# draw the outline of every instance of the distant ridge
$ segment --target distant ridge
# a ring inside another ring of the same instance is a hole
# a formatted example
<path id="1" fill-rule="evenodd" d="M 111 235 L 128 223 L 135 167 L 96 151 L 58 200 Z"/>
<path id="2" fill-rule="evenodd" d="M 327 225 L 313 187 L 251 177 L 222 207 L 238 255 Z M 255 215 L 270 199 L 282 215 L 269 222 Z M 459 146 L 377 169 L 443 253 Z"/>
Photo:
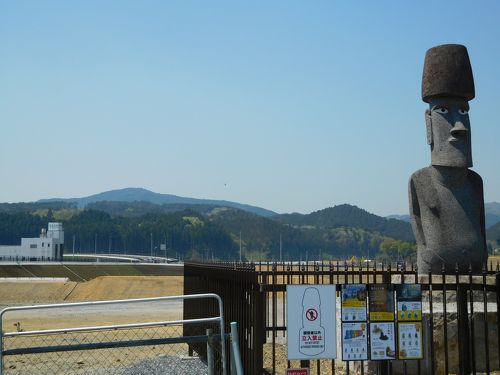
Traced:
<path id="1" fill-rule="evenodd" d="M 259 207 L 223 200 L 200 199 L 176 196 L 176 195 L 156 193 L 143 188 L 125 188 L 123 189 L 112 190 L 89 196 L 80 198 L 60 198 L 42 199 L 38 201 L 39 203 L 62 202 L 73 203 L 82 208 L 92 203 L 107 201 L 110 202 L 128 202 L 143 201 L 155 204 L 176 204 L 199 205 L 204 205 L 219 206 L 237 208 L 260 216 L 267 217 L 276 215 L 275 212 Z"/>
<path id="2" fill-rule="evenodd" d="M 306 215 L 295 213 L 278 215 L 272 218 L 285 224 L 301 226 L 313 226 L 323 228 L 328 228 L 347 227 L 360 228 L 371 231 L 375 231 L 390 237 L 407 241 L 414 241 L 414 237 L 409 223 L 401 220 L 384 218 L 368 212 L 355 206 L 347 204 L 343 204 L 310 213 Z"/>

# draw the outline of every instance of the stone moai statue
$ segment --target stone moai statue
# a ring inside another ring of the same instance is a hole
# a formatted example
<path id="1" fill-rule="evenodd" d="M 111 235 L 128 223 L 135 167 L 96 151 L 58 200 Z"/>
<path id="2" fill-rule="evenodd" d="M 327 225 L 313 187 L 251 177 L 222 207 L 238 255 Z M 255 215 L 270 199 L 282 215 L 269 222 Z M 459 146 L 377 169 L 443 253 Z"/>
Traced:
<path id="1" fill-rule="evenodd" d="M 417 245 L 417 260 L 419 273 L 441 273 L 444 266 L 447 273 L 453 273 L 457 264 L 461 272 L 468 272 L 471 265 L 473 273 L 480 273 L 487 259 L 483 189 L 482 178 L 472 170 L 471 137 L 468 102 L 476 96 L 471 66 L 466 46 L 449 44 L 433 47 L 426 52 L 422 83 L 422 100 L 430 105 L 425 114 L 427 141 L 431 149 L 431 165 L 412 174 L 409 183 L 409 199 L 411 222 Z"/>

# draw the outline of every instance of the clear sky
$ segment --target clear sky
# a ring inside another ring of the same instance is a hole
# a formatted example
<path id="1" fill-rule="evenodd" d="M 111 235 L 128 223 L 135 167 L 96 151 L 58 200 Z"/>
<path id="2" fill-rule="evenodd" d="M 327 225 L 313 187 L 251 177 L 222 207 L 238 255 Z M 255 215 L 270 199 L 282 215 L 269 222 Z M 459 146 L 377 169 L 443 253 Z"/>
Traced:
<path id="1" fill-rule="evenodd" d="M 52 197 L 80 197 L 123 187 L 142 187 L 158 192 L 198 198 L 223 199 L 260 206 L 279 212 L 308 212 L 348 202 L 380 215 L 408 212 L 407 181 L 412 172 L 429 164 L 431 154 L 426 143 L 424 113 L 426 106 L 420 98 L 422 68 L 426 49 L 439 44 L 458 43 L 467 45 L 475 76 L 476 98 L 470 103 L 474 169 L 483 176 L 486 201 L 500 201 L 499 145 L 500 141 L 500 1 L 202 1 L 19 1 L 0 1 L 0 202 L 32 201 Z"/>

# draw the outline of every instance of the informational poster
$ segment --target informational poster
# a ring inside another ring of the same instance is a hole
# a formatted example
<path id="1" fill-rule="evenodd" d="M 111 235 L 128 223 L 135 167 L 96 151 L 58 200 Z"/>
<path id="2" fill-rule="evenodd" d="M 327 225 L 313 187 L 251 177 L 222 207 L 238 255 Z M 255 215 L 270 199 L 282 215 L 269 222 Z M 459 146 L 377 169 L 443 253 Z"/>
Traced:
<path id="1" fill-rule="evenodd" d="M 398 353 L 399 359 L 423 359 L 423 351 L 422 347 L 423 343 L 422 336 L 422 322 L 405 322 L 403 323 L 398 323 Z"/>
<path id="2" fill-rule="evenodd" d="M 342 323 L 342 361 L 353 361 L 368 360 L 368 326 L 366 322 L 358 322 L 354 323 Z"/>
<path id="3" fill-rule="evenodd" d="M 395 315 L 394 312 L 394 286 L 391 284 L 370 284 L 369 287 L 369 311 L 370 321 L 389 321 L 394 320 Z"/>
<path id="4" fill-rule="evenodd" d="M 336 289 L 335 285 L 287 285 L 287 347 L 289 360 L 298 359 L 302 360 L 317 359 L 336 359 Z"/>
<path id="5" fill-rule="evenodd" d="M 366 313 L 367 305 L 367 289 L 366 284 L 343 284 L 342 286 L 341 301 L 342 321 L 346 322 L 365 321 L 367 320 L 367 311 Z"/>
<path id="6" fill-rule="evenodd" d="M 422 321 L 422 299 L 421 284 L 401 284 L 396 286 L 397 310 L 398 321 Z"/>
<path id="7" fill-rule="evenodd" d="M 395 336 L 395 328 L 393 322 L 374 322 L 370 324 L 370 350 L 371 360 L 391 360 L 396 359 Z"/>

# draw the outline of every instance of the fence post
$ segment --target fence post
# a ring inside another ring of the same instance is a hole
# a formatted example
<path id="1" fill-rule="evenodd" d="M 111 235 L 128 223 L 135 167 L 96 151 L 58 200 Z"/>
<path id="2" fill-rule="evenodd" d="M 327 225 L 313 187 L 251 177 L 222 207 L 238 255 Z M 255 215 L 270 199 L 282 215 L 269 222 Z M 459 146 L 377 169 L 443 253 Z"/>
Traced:
<path id="1" fill-rule="evenodd" d="M 237 322 L 230 322 L 231 332 L 231 375 L 243 375 L 243 369 L 240 352 L 239 347 L 239 338 L 237 328 Z"/>
<path id="2" fill-rule="evenodd" d="M 3 373 L 3 323 L 3 310 L 1 314 L 0 312 L 0 375 L 4 374 Z"/>
<path id="3" fill-rule="evenodd" d="M 256 372 L 251 375 L 254 375 L 262 373 L 263 365 L 264 364 L 263 357 L 263 352 L 266 341 L 266 292 L 260 290 L 256 290 L 254 296 L 255 319 L 254 328 L 255 333 L 254 338 L 253 348 L 255 348 L 256 354 L 254 358 L 256 363 L 254 368 Z"/>
<path id="4" fill-rule="evenodd" d="M 459 355 L 459 375 L 468 375 L 471 373 L 470 362 L 469 332 L 467 297 L 468 290 L 467 285 L 463 285 L 459 284 L 457 290 L 457 325 L 458 333 Z"/>
<path id="5" fill-rule="evenodd" d="M 213 331 L 212 329 L 208 329 L 206 330 L 207 340 L 207 359 L 208 375 L 214 375 L 214 354 Z"/>

